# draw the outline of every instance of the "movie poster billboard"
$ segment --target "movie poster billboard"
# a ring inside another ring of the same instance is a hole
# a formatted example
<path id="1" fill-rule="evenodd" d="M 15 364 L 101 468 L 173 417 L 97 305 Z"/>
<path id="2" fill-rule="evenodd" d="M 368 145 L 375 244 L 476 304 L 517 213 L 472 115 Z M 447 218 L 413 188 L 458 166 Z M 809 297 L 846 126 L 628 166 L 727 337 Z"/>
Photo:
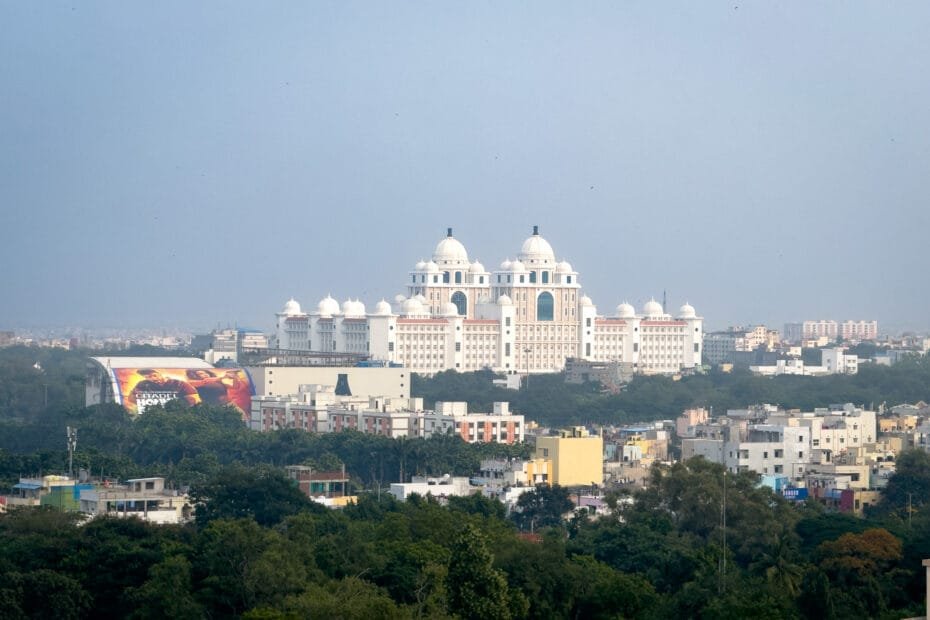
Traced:
<path id="1" fill-rule="evenodd" d="M 230 405 L 236 408 L 245 418 L 250 410 L 254 387 L 246 372 L 239 368 L 203 368 L 189 369 L 167 368 L 118 368 L 112 370 L 119 388 L 121 403 L 130 413 L 141 414 L 149 407 L 164 404 L 172 400 L 179 400 L 192 406 L 201 403 L 218 406 Z"/>

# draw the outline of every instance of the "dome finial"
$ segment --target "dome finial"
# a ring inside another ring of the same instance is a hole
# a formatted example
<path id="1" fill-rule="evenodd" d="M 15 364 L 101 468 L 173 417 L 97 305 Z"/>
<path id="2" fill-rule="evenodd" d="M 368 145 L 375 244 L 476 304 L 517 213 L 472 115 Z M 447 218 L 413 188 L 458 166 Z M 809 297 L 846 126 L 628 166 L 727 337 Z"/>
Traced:
<path id="1" fill-rule="evenodd" d="M 539 235 L 538 229 L 538 225 L 534 225 L 533 228 L 533 235 Z"/>
<path id="2" fill-rule="evenodd" d="M 447 235 L 448 237 L 452 237 L 453 236 L 452 231 L 453 231 L 452 227 L 448 227 L 447 230 Z"/>

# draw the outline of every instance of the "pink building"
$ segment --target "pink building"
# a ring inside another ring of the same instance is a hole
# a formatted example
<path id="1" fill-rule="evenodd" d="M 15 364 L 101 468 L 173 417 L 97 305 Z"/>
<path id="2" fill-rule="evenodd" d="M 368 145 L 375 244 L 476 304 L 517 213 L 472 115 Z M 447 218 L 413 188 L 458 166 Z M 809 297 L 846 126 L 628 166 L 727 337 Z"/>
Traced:
<path id="1" fill-rule="evenodd" d="M 867 321 L 863 320 L 857 321 L 847 320 L 840 325 L 840 334 L 844 340 L 876 340 L 878 336 L 877 320 Z"/>

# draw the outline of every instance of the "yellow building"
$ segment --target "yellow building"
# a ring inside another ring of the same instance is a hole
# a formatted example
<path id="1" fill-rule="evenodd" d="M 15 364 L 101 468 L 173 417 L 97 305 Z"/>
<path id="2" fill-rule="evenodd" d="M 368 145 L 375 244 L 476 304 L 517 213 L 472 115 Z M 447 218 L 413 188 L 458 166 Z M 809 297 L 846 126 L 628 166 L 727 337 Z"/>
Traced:
<path id="1" fill-rule="evenodd" d="M 535 458 L 540 459 L 548 459 L 552 462 L 550 483 L 565 486 L 577 486 L 603 483 L 603 439 L 598 435 L 590 436 L 584 427 L 574 427 L 570 429 L 561 431 L 559 436 L 545 436 L 537 437 Z"/>

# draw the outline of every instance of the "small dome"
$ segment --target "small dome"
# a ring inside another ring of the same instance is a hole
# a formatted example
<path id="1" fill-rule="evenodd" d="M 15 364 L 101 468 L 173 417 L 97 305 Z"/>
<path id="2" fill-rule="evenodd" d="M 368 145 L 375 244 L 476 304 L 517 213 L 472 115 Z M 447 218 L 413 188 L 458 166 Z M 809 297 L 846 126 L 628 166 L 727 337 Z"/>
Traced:
<path id="1" fill-rule="evenodd" d="M 500 265 L 500 269 L 506 271 L 512 270 L 511 269 L 512 263 L 509 259 L 505 259 Z"/>
<path id="2" fill-rule="evenodd" d="M 643 310 L 643 314 L 648 317 L 655 317 L 662 316 L 664 313 L 662 306 L 657 302 L 653 299 L 652 299 L 644 305 Z"/>
<path id="3" fill-rule="evenodd" d="M 425 305 L 427 304 L 427 300 L 424 295 L 420 294 L 417 295 L 412 298 L 418 300 L 421 304 Z"/>
<path id="4" fill-rule="evenodd" d="M 420 315 L 424 313 L 424 307 L 417 298 L 412 298 L 404 301 L 401 306 L 401 313 L 405 315 Z"/>
<path id="5" fill-rule="evenodd" d="M 372 315 L 381 316 L 386 316 L 392 314 L 392 309 L 389 303 L 382 299 L 376 304 Z"/>
<path id="6" fill-rule="evenodd" d="M 514 272 L 526 272 L 527 270 L 523 262 L 519 260 L 515 260 L 511 262 L 510 270 Z"/>
<path id="7" fill-rule="evenodd" d="M 320 301 L 317 307 L 317 313 L 321 316 L 329 317 L 340 313 L 340 308 L 338 302 L 329 295 Z"/>
<path id="8" fill-rule="evenodd" d="M 348 301 L 343 304 L 343 314 L 348 317 L 364 317 L 366 313 L 366 309 L 364 304 L 357 299 L 355 300 Z"/>
<path id="9" fill-rule="evenodd" d="M 425 261 L 421 260 L 416 263 L 415 268 L 416 271 L 424 271 L 426 268 L 427 264 Z"/>
<path id="10" fill-rule="evenodd" d="M 533 264 L 551 264 L 555 262 L 555 258 L 553 250 L 550 244 L 538 234 L 538 227 L 534 226 L 533 233 L 523 244 L 518 258 L 524 262 L 530 262 Z"/>
<path id="11" fill-rule="evenodd" d="M 430 273 L 435 273 L 439 271 L 439 269 L 438 264 L 431 260 L 425 264 L 425 270 Z"/>
<path id="12" fill-rule="evenodd" d="M 498 306 L 512 306 L 513 304 L 512 299 L 507 295 L 505 294 L 498 297 L 497 302 Z"/>
<path id="13" fill-rule="evenodd" d="M 696 313 L 695 308 L 686 302 L 686 303 L 679 308 L 679 318 L 689 319 L 696 317 Z"/>
<path id="14" fill-rule="evenodd" d="M 487 304 L 491 303 L 491 300 L 489 296 L 485 294 L 481 294 L 477 300 L 477 304 Z"/>
<path id="15" fill-rule="evenodd" d="M 441 240 L 436 247 L 433 256 L 433 261 L 442 264 L 455 264 L 468 263 L 468 256 L 464 245 L 452 236 L 452 229 L 449 227 L 447 237 Z"/>
<path id="16" fill-rule="evenodd" d="M 635 310 L 633 306 L 627 302 L 623 302 L 617 306 L 616 313 L 619 318 L 629 319 L 630 318 L 635 318 Z"/>
<path id="17" fill-rule="evenodd" d="M 474 261 L 476 262 L 472 263 L 469 269 L 470 273 L 485 273 L 486 271 L 483 265 L 478 261 Z"/>
<path id="18" fill-rule="evenodd" d="M 579 301 L 581 306 L 585 307 L 589 306 L 593 306 L 593 302 L 590 297 L 586 295 L 582 295 Z"/>
<path id="19" fill-rule="evenodd" d="M 290 316 L 294 316 L 302 314 L 300 305 L 295 299 L 291 298 L 285 304 L 282 310 L 282 314 Z"/>
<path id="20" fill-rule="evenodd" d="M 365 316 L 365 304 L 356 299 L 356 300 L 349 302 L 349 312 L 343 312 L 346 316 L 359 317 Z"/>
<path id="21" fill-rule="evenodd" d="M 561 261 L 556 265 L 555 269 L 555 273 L 564 274 L 569 274 L 574 273 L 571 264 L 566 261 Z"/>
<path id="22" fill-rule="evenodd" d="M 394 297 L 394 303 L 400 304 L 404 302 L 407 298 L 402 294 L 399 294 Z"/>
<path id="23" fill-rule="evenodd" d="M 447 302 L 443 305 L 442 316 L 447 317 L 453 317 L 458 316 L 458 309 L 455 303 Z"/>

